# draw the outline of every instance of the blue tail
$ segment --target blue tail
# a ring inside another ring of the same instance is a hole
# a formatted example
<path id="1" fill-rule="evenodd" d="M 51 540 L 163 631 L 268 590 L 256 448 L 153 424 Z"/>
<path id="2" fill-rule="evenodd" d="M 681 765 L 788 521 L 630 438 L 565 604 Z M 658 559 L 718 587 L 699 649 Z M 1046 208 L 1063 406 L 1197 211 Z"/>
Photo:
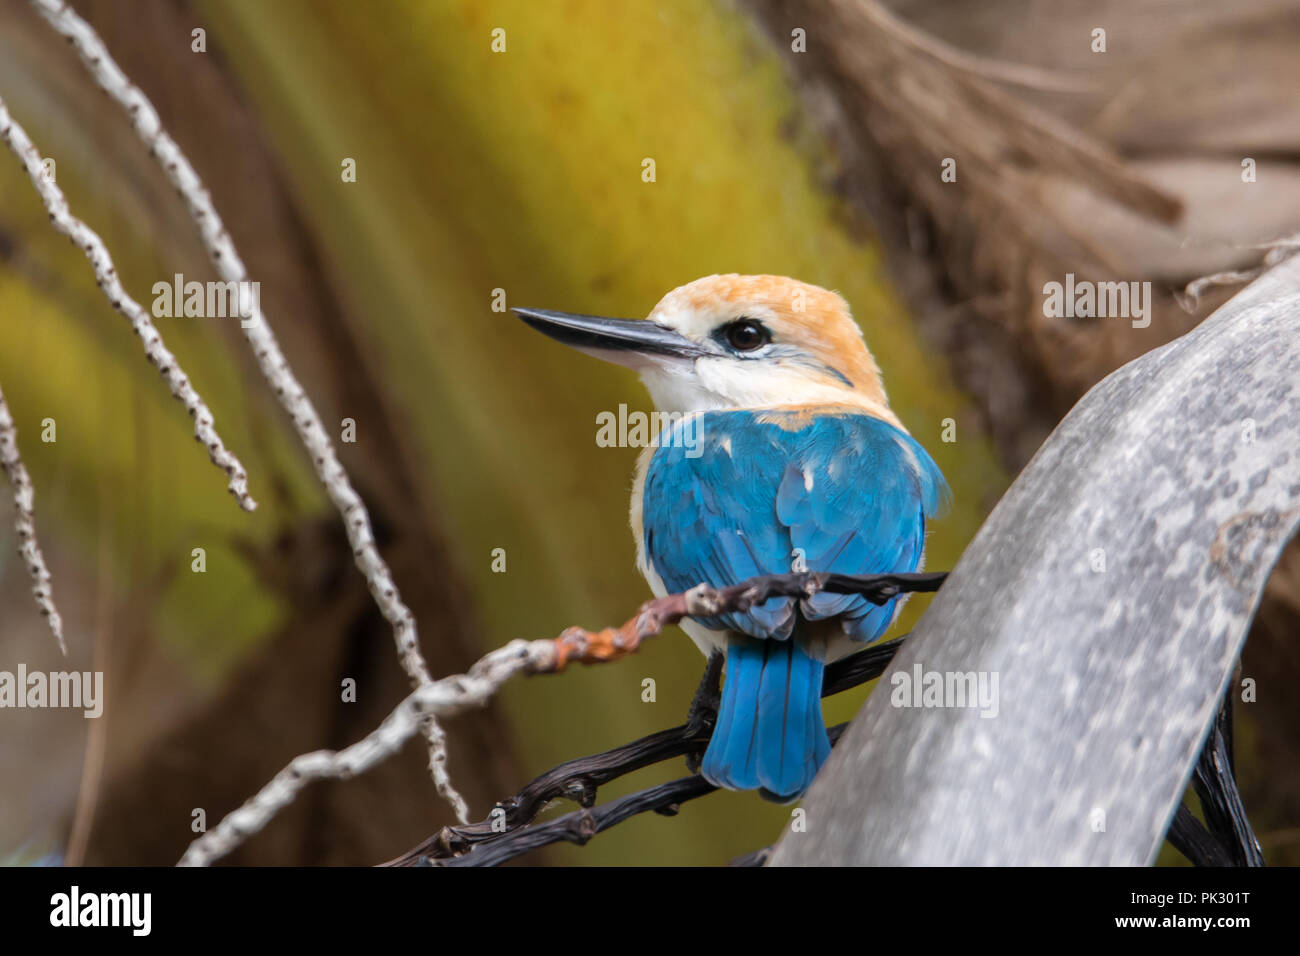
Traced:
<path id="1" fill-rule="evenodd" d="M 703 776 L 717 786 L 735 790 L 761 789 L 772 798 L 783 801 L 795 798 L 805 791 L 831 750 L 820 705 L 824 663 L 809 656 L 795 636 L 785 640 L 743 638 L 732 643 L 727 654 L 726 673 L 718 719 L 702 765 Z"/>

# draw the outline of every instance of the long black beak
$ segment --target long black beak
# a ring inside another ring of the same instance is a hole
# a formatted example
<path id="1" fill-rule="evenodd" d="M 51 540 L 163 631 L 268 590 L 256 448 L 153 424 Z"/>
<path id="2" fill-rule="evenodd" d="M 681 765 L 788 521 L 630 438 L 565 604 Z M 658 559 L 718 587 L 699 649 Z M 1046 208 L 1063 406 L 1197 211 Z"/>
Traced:
<path id="1" fill-rule="evenodd" d="M 545 310 L 514 308 L 514 312 L 527 324 L 557 341 L 615 362 L 631 364 L 637 355 L 656 355 L 680 358 L 695 358 L 705 353 L 699 345 L 683 335 L 650 321 L 609 318 L 574 314 Z"/>

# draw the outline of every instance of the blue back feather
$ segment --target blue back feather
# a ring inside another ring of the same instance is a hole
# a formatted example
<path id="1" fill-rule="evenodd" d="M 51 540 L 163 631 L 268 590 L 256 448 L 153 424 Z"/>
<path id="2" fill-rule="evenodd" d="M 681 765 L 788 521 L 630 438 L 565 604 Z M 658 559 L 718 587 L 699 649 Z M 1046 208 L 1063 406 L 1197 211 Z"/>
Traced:
<path id="1" fill-rule="evenodd" d="M 808 570 L 860 574 L 915 571 L 921 558 L 927 517 L 942 508 L 948 493 L 945 481 L 926 451 L 900 429 L 866 414 L 837 411 L 812 418 L 789 418 L 790 428 L 769 420 L 787 413 L 734 410 L 702 413 L 693 449 L 675 427 L 664 435 L 647 468 L 642 505 L 645 555 L 670 592 L 683 591 L 703 582 L 720 588 L 762 574 L 789 572 L 798 548 Z M 772 599 L 751 610 L 698 619 L 704 627 L 743 634 L 729 643 L 722 705 L 701 770 L 712 783 L 734 789 L 758 789 L 779 800 L 794 799 L 808 786 L 830 750 L 820 706 L 824 662 L 815 658 L 798 638 L 802 622 L 839 617 L 849 636 L 866 642 L 882 636 L 893 617 L 893 602 L 877 607 L 859 596 L 821 593 L 804 600 Z"/>
<path id="2" fill-rule="evenodd" d="M 926 451 L 902 430 L 866 414 L 833 414 L 816 417 L 797 430 L 758 420 L 775 413 L 734 410 L 702 413 L 698 429 L 698 457 L 691 457 L 673 428 L 649 462 L 642 500 L 646 555 L 671 593 L 702 583 L 723 587 L 757 575 L 791 571 L 795 549 L 801 549 L 808 570 L 858 574 L 914 571 L 920 561 L 927 517 L 939 511 L 948 494 L 943 477 Z M 892 604 L 878 609 L 860 596 L 820 594 L 800 603 L 808 620 L 842 616 L 852 637 L 870 641 L 879 637 L 893 615 Z M 773 599 L 749 611 L 700 620 L 705 627 L 779 639 L 788 638 L 795 621 L 792 599 Z"/>

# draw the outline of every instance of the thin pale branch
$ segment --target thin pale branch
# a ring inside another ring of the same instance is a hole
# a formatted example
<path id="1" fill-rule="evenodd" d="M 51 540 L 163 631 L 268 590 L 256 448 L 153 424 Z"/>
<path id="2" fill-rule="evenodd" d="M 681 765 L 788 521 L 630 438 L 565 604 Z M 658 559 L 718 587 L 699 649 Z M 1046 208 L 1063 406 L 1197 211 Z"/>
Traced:
<path id="1" fill-rule="evenodd" d="M 260 369 L 295 428 L 322 485 L 341 516 L 356 561 L 383 616 L 392 627 L 400 661 L 414 688 L 430 686 L 432 679 L 420 649 L 415 618 L 402 599 L 388 566 L 376 547 L 371 518 L 344 469 L 315 408 L 289 364 L 255 296 L 240 324 Z M 33 8 L 71 44 L 97 83 L 126 113 L 136 133 L 184 200 L 214 266 L 225 282 L 245 283 L 249 275 L 202 181 L 180 148 L 164 129 L 157 112 L 143 92 L 128 79 L 90 25 L 62 0 L 32 0 Z M 431 775 L 440 794 L 451 803 L 459 820 L 469 822 L 468 806 L 452 784 L 448 771 L 445 733 L 430 715 L 420 726 L 429 746 Z"/>
<path id="2" fill-rule="evenodd" d="M 341 751 L 318 751 L 298 756 L 252 798 L 191 844 L 178 864 L 184 866 L 206 866 L 237 848 L 249 836 L 261 830 L 313 780 L 347 779 L 370 768 L 399 751 L 431 716 L 450 716 L 465 709 L 487 705 L 501 685 L 518 673 L 555 671 L 558 666 L 557 641 L 530 641 L 514 641 L 482 658 L 469 672 L 421 685 L 398 705 L 377 729 L 357 743 Z"/>
<path id="3" fill-rule="evenodd" d="M 158 369 L 175 397 L 184 404 L 194 422 L 194 437 L 207 448 L 211 460 L 228 476 L 228 489 L 246 511 L 253 511 L 257 504 L 248 493 L 247 474 L 242 464 L 226 447 L 214 427 L 214 416 L 192 385 L 173 354 L 167 349 L 148 312 L 126 293 L 119 279 L 111 257 L 101 238 L 82 221 L 71 214 L 66 198 L 52 177 L 47 175 L 40 153 L 0 99 L 0 137 L 20 161 L 48 212 L 52 225 L 83 251 L 91 265 L 98 284 L 113 307 L 130 321 L 136 334 L 143 342 L 147 359 Z"/>
<path id="4" fill-rule="evenodd" d="M 63 654 L 68 655 L 62 627 L 62 620 L 53 600 L 52 580 L 37 540 L 34 517 L 34 489 L 28 473 L 21 459 L 16 440 L 16 427 L 2 392 L 0 392 L 0 464 L 14 490 L 15 513 L 15 527 L 19 545 L 19 552 L 33 581 L 33 596 Z"/>

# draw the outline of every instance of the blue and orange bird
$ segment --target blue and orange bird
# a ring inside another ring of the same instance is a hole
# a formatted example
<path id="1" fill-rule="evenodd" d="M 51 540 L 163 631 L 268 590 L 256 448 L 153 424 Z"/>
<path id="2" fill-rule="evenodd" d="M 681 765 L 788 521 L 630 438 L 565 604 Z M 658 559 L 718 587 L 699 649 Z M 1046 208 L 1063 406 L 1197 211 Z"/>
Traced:
<path id="1" fill-rule="evenodd" d="M 645 320 L 614 319 L 516 308 L 521 319 L 556 340 L 639 371 L 659 412 L 670 422 L 639 458 L 630 509 L 639 567 L 656 596 L 685 591 L 700 583 L 722 588 L 755 576 L 801 570 L 858 574 L 913 572 L 923 566 L 926 521 L 949 495 L 942 473 L 890 409 L 877 366 L 842 296 L 783 276 L 714 275 L 668 292 Z M 711 661 L 725 654 L 725 677 L 712 736 L 699 769 L 716 786 L 739 790 L 757 789 L 773 800 L 790 801 L 806 790 L 831 750 L 820 704 L 825 665 L 882 636 L 896 617 L 904 596 L 878 607 L 862 597 L 821 592 L 805 599 L 775 598 L 747 611 L 682 621 L 682 627 Z"/>

